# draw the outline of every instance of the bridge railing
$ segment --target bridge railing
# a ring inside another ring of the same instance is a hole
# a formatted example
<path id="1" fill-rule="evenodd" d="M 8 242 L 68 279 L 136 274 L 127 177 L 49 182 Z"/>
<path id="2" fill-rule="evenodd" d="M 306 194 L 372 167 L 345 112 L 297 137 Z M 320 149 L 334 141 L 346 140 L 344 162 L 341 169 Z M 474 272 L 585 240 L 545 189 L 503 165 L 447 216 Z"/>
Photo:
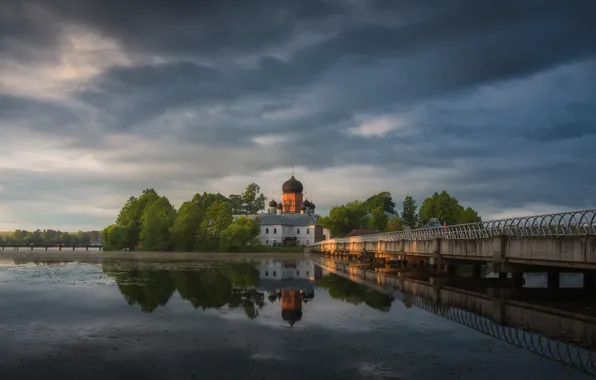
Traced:
<path id="1" fill-rule="evenodd" d="M 430 240 L 438 238 L 451 239 L 470 239 L 487 238 L 506 235 L 513 237 L 542 237 L 565 236 L 581 236 L 596 235 L 596 209 L 512 218 L 474 223 L 454 225 L 375 234 L 353 237 L 339 238 L 315 243 L 310 247 L 315 247 L 330 243 L 364 242 L 410 240 Z"/>

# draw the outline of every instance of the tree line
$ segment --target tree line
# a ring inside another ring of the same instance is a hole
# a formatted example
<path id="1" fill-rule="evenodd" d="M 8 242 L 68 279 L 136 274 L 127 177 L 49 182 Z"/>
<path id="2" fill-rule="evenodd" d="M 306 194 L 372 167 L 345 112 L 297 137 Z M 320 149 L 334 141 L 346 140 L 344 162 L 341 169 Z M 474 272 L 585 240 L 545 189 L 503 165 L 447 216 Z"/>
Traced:
<path id="1" fill-rule="evenodd" d="M 402 213 L 396 211 L 396 204 L 393 200 L 390 192 L 386 191 L 375 194 L 364 201 L 355 200 L 332 208 L 327 216 L 319 219 L 321 224 L 330 231 L 331 235 L 335 237 L 344 237 L 353 229 L 364 228 L 385 232 L 400 231 L 406 228 L 420 228 L 434 218 L 438 219 L 440 223 L 450 225 L 467 223 L 480 222 L 481 218 L 473 208 L 460 205 L 458 200 L 445 191 L 435 193 L 423 201 L 422 205 L 418 206 L 415 199 L 411 196 L 406 196 L 402 202 Z"/>
<path id="2" fill-rule="evenodd" d="M 61 244 L 68 245 L 89 245 L 95 242 L 101 242 L 102 239 L 100 231 L 90 231 L 64 232 L 57 230 L 40 230 L 38 229 L 34 231 L 18 230 L 0 233 L 0 245 L 4 244 L 27 245 L 57 245 Z"/>
<path id="3" fill-rule="evenodd" d="M 105 250 L 140 249 L 147 251 L 242 251 L 248 247 L 259 244 L 257 237 L 260 231 L 259 222 L 251 217 L 243 216 L 234 219 L 233 214 L 254 214 L 264 209 L 266 197 L 260 191 L 259 185 L 251 182 L 242 194 L 232 194 L 227 197 L 219 193 L 197 193 L 190 200 L 183 203 L 177 211 L 166 197 L 160 195 L 153 189 L 145 189 L 139 197 L 130 197 L 119 213 L 114 224 L 107 227 L 102 231 Z"/>

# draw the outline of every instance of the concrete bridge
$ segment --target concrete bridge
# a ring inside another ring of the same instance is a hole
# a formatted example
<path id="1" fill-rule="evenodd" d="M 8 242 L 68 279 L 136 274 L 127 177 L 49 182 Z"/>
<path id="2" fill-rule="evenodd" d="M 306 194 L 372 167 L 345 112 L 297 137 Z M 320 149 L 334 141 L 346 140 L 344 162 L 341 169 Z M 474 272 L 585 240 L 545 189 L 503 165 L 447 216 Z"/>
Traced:
<path id="1" fill-rule="evenodd" d="M 438 266 L 450 266 L 466 264 L 488 265 L 490 271 L 503 274 L 512 273 L 519 279 L 522 272 L 549 272 L 549 284 L 553 287 L 558 287 L 558 274 L 564 271 L 571 272 L 575 271 L 584 273 L 587 285 L 596 287 L 596 209 L 507 219 L 476 223 L 419 229 L 354 237 L 332 239 L 315 243 L 309 247 L 309 251 L 327 255 L 346 256 L 363 256 L 385 261 L 390 260 L 400 263 L 418 262 Z"/>
<path id="2" fill-rule="evenodd" d="M 48 250 L 48 248 L 53 249 L 57 249 L 61 252 L 63 248 L 66 249 L 72 249 L 73 251 L 77 249 L 84 249 L 87 251 L 90 249 L 96 249 L 102 252 L 103 248 L 103 245 L 76 245 L 56 244 L 52 245 L 20 244 L 0 244 L 0 250 L 4 251 L 5 249 L 14 250 L 19 250 L 21 249 L 26 250 L 43 249 Z"/>
<path id="3" fill-rule="evenodd" d="M 363 270 L 348 263 L 337 262 L 327 259 L 322 259 L 320 264 L 324 270 L 344 277 L 380 292 L 384 293 L 404 303 L 406 307 L 418 307 L 538 355 L 596 377 L 596 315 L 566 310 L 552 306 L 553 302 L 544 305 L 536 301 L 538 292 L 548 292 L 549 298 L 553 291 L 548 289 L 525 289 L 517 290 L 493 288 L 487 288 L 475 290 L 444 285 L 444 278 L 431 278 L 427 280 L 408 279 L 405 273 L 390 275 L 370 270 Z M 568 300 L 569 292 L 562 297 Z M 579 289 L 568 289 L 564 291 L 576 291 Z M 587 297 L 592 298 L 587 291 Z"/>

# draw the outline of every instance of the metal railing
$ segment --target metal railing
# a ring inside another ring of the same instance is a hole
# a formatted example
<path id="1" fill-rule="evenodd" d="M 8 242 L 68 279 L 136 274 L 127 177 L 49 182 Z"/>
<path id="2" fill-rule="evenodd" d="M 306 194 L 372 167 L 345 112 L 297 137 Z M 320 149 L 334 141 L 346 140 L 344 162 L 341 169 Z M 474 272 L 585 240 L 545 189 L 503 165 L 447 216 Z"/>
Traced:
<path id="1" fill-rule="evenodd" d="M 565 236 L 581 236 L 596 235 L 596 210 L 574 211 L 552 214 L 521 217 L 475 223 L 454 225 L 375 234 L 361 236 L 332 239 L 315 243 L 311 247 L 323 246 L 326 244 L 356 242 L 393 241 L 404 240 L 430 240 L 438 238 L 449 239 L 468 239 L 487 238 L 506 235 L 513 237 L 542 237 Z"/>

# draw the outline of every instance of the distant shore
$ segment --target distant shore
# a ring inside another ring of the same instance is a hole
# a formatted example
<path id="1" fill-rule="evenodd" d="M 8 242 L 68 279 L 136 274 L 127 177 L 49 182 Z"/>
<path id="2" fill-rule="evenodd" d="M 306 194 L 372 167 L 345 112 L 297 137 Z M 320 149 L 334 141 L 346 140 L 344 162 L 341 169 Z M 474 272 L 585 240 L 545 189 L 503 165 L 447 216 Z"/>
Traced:
<path id="1" fill-rule="evenodd" d="M 94 262 L 100 263 L 104 260 L 109 259 L 132 260 L 160 262 L 177 262 L 211 260 L 215 259 L 224 260 L 260 259 L 284 257 L 288 259 L 309 257 L 311 254 L 303 253 L 284 253 L 276 252 L 254 253 L 232 253 L 210 252 L 153 252 L 131 251 L 40 251 L 11 251 L 0 251 L 0 260 L 17 260 L 51 262 L 77 261 Z"/>

